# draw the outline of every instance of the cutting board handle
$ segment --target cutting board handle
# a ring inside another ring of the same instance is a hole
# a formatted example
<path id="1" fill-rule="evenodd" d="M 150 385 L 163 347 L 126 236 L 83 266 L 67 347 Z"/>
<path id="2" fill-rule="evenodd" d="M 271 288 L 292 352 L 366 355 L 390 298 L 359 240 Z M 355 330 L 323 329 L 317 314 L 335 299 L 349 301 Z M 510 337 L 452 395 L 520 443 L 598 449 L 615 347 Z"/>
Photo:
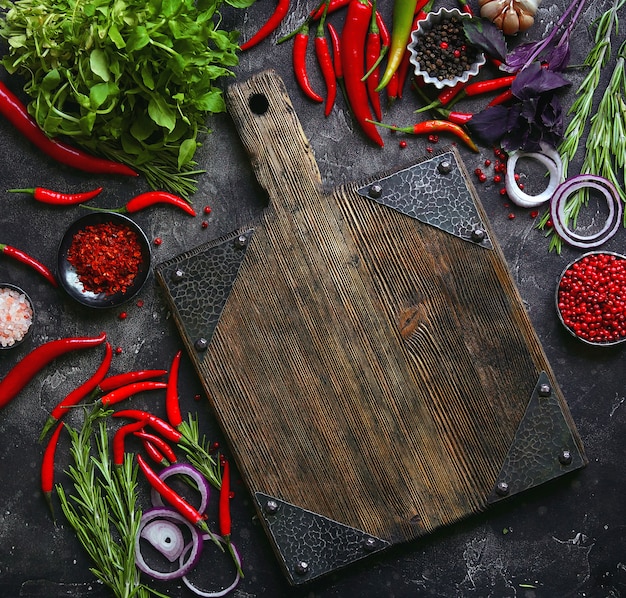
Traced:
<path id="1" fill-rule="evenodd" d="M 269 69 L 253 75 L 245 81 L 233 83 L 226 89 L 226 101 L 228 110 L 232 117 L 242 142 L 250 159 L 258 181 L 274 202 L 276 198 L 295 198 L 302 193 L 310 192 L 319 194 L 322 186 L 320 173 L 312 149 L 299 121 L 282 79 L 274 70 Z M 297 193 L 285 193 L 285 187 Z"/>

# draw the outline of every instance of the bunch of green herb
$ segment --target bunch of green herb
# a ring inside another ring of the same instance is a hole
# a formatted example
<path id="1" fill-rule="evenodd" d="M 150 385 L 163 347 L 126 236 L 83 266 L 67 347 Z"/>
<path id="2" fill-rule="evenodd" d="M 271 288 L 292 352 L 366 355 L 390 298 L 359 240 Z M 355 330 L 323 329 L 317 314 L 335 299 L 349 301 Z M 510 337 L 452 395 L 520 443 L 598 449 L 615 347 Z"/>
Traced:
<path id="1" fill-rule="evenodd" d="M 209 132 L 206 121 L 210 114 L 224 112 L 225 104 L 217 80 L 233 74 L 231 69 L 238 64 L 238 32 L 222 30 L 220 8 L 226 3 L 236 8 L 248 7 L 254 0 L 0 0 L 0 6 L 6 10 L 0 25 L 0 35 L 8 41 L 8 52 L 1 61 L 9 74 L 18 73 L 26 79 L 24 90 L 32 99 L 28 109 L 48 136 L 64 136 L 91 152 L 125 163 L 143 173 L 152 187 L 167 189 L 187 197 L 196 190 L 198 170 L 194 157 L 202 135 Z"/>
<path id="2" fill-rule="evenodd" d="M 183 421 L 178 427 L 179 432 L 183 435 L 179 441 L 178 446 L 185 454 L 190 463 L 200 471 L 209 482 L 213 486 L 218 489 L 221 487 L 221 469 L 219 463 L 219 456 L 215 457 L 211 448 L 211 444 L 204 435 L 200 435 L 198 418 L 190 413 L 187 421 Z"/>
<path id="3" fill-rule="evenodd" d="M 64 515 L 94 563 L 90 570 L 104 584 L 112 590 L 116 598 L 146 598 L 151 595 L 163 596 L 140 582 L 135 562 L 135 541 L 142 513 L 137 507 L 137 468 L 131 455 L 127 455 L 121 467 L 113 468 L 109 453 L 105 418 L 110 412 L 97 408 L 86 416 L 82 427 L 78 430 L 68 427 L 71 440 L 70 452 L 73 462 L 67 472 L 75 490 L 68 496 L 60 483 L 56 485 Z M 98 428 L 95 434 L 95 451 L 93 439 L 95 423 Z"/>
<path id="4" fill-rule="evenodd" d="M 572 117 L 564 133 L 563 140 L 558 149 L 563 163 L 563 176 L 567 177 L 568 167 L 575 156 L 588 125 L 589 129 L 581 172 L 603 176 L 615 184 L 624 201 L 626 197 L 617 173 L 623 170 L 626 163 L 626 122 L 624 97 L 626 85 L 624 66 L 626 46 L 622 45 L 619 50 L 617 59 L 609 84 L 605 90 L 593 117 L 594 96 L 600 82 L 601 73 L 609 63 L 611 55 L 611 40 L 618 27 L 618 12 L 625 4 L 626 0 L 613 0 L 611 7 L 598 18 L 593 47 L 588 54 L 584 62 L 589 71 L 577 90 L 577 96 L 568 112 Z M 579 191 L 569 199 L 565 209 L 565 217 L 575 225 L 581 208 L 588 203 L 589 195 L 585 189 Z M 550 238 L 549 250 L 560 252 L 562 245 L 561 240 L 550 227 L 547 233 Z M 546 229 L 550 216 L 548 212 L 543 215 L 538 224 L 539 229 Z"/>

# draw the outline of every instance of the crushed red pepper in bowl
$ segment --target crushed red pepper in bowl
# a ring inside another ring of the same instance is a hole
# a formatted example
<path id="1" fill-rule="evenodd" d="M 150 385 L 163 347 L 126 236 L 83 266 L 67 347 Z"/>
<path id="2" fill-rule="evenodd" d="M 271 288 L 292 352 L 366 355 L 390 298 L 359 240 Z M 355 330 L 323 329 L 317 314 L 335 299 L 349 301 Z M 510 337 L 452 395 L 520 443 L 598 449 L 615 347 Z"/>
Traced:
<path id="1" fill-rule="evenodd" d="M 86 216 L 78 220 L 69 228 L 60 245 L 58 263 L 60 285 L 75 299 L 85 305 L 93 307 L 111 307 L 119 305 L 134 296 L 144 284 L 149 273 L 151 256 L 148 239 L 138 225 L 128 217 L 119 214 L 98 212 Z"/>

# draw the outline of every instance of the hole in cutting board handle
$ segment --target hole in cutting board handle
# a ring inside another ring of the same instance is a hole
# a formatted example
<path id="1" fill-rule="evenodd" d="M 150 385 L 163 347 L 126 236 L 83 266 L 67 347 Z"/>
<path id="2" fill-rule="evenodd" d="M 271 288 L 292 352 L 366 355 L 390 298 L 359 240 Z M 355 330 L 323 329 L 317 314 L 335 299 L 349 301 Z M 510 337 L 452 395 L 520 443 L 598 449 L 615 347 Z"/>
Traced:
<path id="1" fill-rule="evenodd" d="M 268 110 L 269 106 L 269 102 L 267 98 L 264 94 L 256 93 L 249 97 L 249 106 L 252 112 L 257 115 L 263 115 Z"/>

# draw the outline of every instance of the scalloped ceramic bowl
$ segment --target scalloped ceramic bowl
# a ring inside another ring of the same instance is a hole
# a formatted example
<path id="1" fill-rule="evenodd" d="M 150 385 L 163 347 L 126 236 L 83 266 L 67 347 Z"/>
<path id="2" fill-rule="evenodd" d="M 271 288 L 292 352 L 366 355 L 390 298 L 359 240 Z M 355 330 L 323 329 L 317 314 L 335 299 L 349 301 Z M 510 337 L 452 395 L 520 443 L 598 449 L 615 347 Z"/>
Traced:
<path id="1" fill-rule="evenodd" d="M 558 279 L 555 294 L 556 309 L 560 322 L 571 335 L 586 344 L 591 346 L 600 347 L 606 347 L 618 345 L 626 341 L 626 331 L 619 338 L 608 340 L 592 340 L 588 333 L 583 334 L 577 333 L 574 326 L 574 322 L 565 317 L 560 308 L 561 298 L 562 282 L 568 273 L 573 272 L 576 267 L 590 256 L 613 256 L 617 259 L 624 262 L 623 267 L 626 272 L 626 255 L 608 251 L 592 251 L 582 255 L 568 264 L 564 269 Z M 593 278 L 593 284 L 590 290 L 604 291 L 598 286 L 602 283 L 597 276 Z M 626 279 L 622 287 L 617 291 L 622 297 L 626 296 Z M 606 296 L 604 304 L 612 297 Z"/>
<path id="2" fill-rule="evenodd" d="M 28 294 L 22 289 L 14 284 L 8 283 L 0 282 L 0 294 L 3 298 L 0 302 L 0 326 L 1 330 L 0 339 L 0 350 L 5 350 L 14 348 L 19 346 L 28 338 L 32 331 L 35 317 L 33 304 Z M 15 327 L 11 320 L 17 315 L 22 316 L 16 313 L 11 305 L 17 300 L 26 307 L 26 315 L 30 314 L 28 319 L 27 328 L 23 331 L 21 326 L 15 330 L 15 334 L 11 336 L 11 331 Z"/>
<path id="3" fill-rule="evenodd" d="M 121 214 L 112 212 L 93 212 L 80 218 L 69 227 L 61 241 L 58 252 L 57 263 L 58 276 L 60 284 L 67 294 L 82 305 L 94 308 L 109 308 L 119 306 L 138 294 L 146 281 L 150 272 L 151 264 L 151 251 L 149 242 L 143 230 L 130 218 Z M 96 293 L 86 290 L 76 270 L 68 260 L 68 254 L 74 238 L 78 233 L 93 225 L 110 224 L 123 225 L 135 233 L 141 254 L 141 258 L 135 276 L 124 292 L 107 293 L 103 292 Z"/>
<path id="4" fill-rule="evenodd" d="M 437 11 L 429 13 L 424 20 L 419 21 L 419 28 L 412 31 L 411 38 L 408 47 L 410 54 L 410 61 L 413 66 L 416 77 L 421 77 L 425 83 L 434 85 L 438 89 L 442 89 L 445 87 L 452 87 L 462 82 L 466 82 L 472 77 L 478 74 L 482 66 L 485 64 L 486 60 L 484 53 L 479 53 L 476 60 L 469 69 L 457 76 L 452 78 L 439 79 L 424 70 L 418 61 L 418 48 L 425 33 L 431 31 L 434 27 L 440 23 L 455 17 L 461 20 L 470 19 L 469 15 L 463 13 L 456 9 L 446 9 L 442 8 Z"/>

